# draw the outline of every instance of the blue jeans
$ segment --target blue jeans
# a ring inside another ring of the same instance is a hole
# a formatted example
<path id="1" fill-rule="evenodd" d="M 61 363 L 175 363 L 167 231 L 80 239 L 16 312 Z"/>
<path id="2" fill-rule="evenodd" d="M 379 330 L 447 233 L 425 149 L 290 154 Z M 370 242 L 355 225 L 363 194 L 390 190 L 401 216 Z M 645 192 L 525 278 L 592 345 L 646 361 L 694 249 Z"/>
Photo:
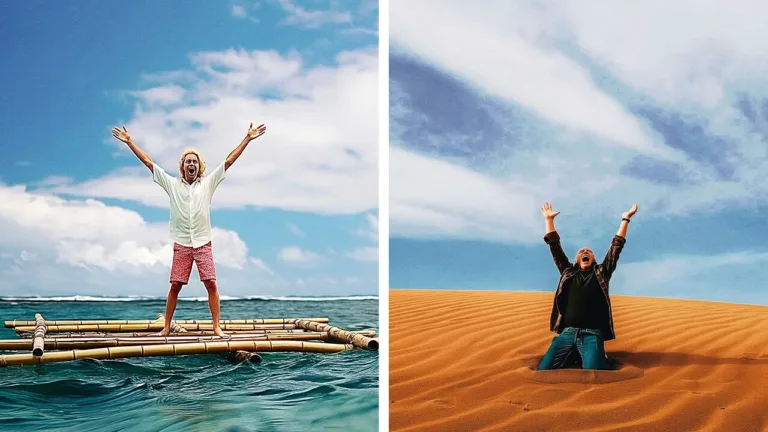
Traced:
<path id="1" fill-rule="evenodd" d="M 538 370 L 558 369 L 565 367 L 576 349 L 582 360 L 582 369 L 594 369 L 601 370 L 610 368 L 605 356 L 604 343 L 601 332 L 595 329 L 579 329 L 571 327 L 566 327 L 562 333 L 554 338 L 549 348 L 539 364 Z"/>

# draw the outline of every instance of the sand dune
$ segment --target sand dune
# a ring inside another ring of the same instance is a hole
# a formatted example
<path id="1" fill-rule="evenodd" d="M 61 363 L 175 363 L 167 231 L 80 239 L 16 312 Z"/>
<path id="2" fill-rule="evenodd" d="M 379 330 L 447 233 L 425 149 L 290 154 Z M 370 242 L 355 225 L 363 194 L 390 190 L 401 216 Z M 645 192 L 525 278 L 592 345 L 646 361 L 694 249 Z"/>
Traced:
<path id="1" fill-rule="evenodd" d="M 620 363 L 616 371 L 587 371 L 572 369 L 539 372 L 534 370 L 555 335 L 547 330 L 553 295 L 549 293 L 391 290 L 390 301 L 390 429 L 397 431 L 633 431 L 731 431 L 735 432 L 768 431 L 768 307 L 697 301 L 612 296 L 617 339 L 606 343 L 607 354 Z"/>

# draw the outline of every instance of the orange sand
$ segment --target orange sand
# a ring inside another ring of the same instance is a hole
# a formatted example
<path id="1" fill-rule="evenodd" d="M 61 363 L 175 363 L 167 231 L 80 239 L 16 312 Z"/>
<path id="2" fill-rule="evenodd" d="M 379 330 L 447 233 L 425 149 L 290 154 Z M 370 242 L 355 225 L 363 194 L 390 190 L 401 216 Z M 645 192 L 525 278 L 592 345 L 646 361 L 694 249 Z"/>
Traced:
<path id="1" fill-rule="evenodd" d="M 586 371 L 574 369 L 534 372 L 555 334 L 547 331 L 553 293 L 390 290 L 390 429 L 397 431 L 645 431 L 675 432 L 680 431 L 768 431 L 768 307 L 698 301 L 612 296 L 617 339 L 606 343 L 608 355 L 622 363 L 616 371 Z"/>

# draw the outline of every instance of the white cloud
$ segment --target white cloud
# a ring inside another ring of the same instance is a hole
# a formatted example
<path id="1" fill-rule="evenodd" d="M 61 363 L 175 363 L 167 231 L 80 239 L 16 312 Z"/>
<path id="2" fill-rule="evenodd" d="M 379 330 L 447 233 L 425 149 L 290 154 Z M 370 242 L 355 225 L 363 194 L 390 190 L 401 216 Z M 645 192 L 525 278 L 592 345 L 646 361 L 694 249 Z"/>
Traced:
<path id="1" fill-rule="evenodd" d="M 375 214 L 369 213 L 366 216 L 366 221 L 368 225 L 367 229 L 360 229 L 355 231 L 355 234 L 366 238 L 373 243 L 378 244 L 378 237 L 379 219 Z M 368 247 L 361 247 L 351 251 L 345 252 L 344 255 L 355 260 L 361 261 L 372 262 L 378 261 L 378 247 Z"/>
<path id="2" fill-rule="evenodd" d="M 304 237 L 305 233 L 298 226 L 294 224 L 288 224 L 287 226 L 288 230 L 296 236 L 299 237 Z"/>
<path id="3" fill-rule="evenodd" d="M 366 218 L 368 222 L 372 233 L 374 237 L 373 238 L 377 239 L 378 237 L 379 220 L 377 216 L 372 214 L 368 214 L 367 213 Z"/>
<path id="4" fill-rule="evenodd" d="M 290 246 L 281 249 L 278 253 L 278 258 L 282 261 L 295 264 L 311 264 L 315 263 L 320 259 L 320 255 L 311 251 L 306 251 L 298 246 Z"/>
<path id="5" fill-rule="evenodd" d="M 301 278 L 297 278 L 296 282 L 299 286 L 318 285 L 328 285 L 335 286 L 342 285 L 357 284 L 361 283 L 361 279 L 357 277 L 353 276 L 336 277 L 322 276 L 311 276 L 313 277 Z"/>
<path id="6" fill-rule="evenodd" d="M 588 10 L 575 1 L 567 0 L 549 10 L 561 25 L 554 27 L 569 35 L 592 57 L 626 83 L 656 98 L 669 102 L 693 102 L 706 107 L 713 107 L 724 102 L 725 91 L 724 83 L 738 78 L 758 78 L 768 72 L 768 41 L 760 35 L 765 33 L 763 16 L 768 10 L 765 3 L 749 0 L 730 2 L 707 0 L 702 2 L 687 0 L 664 1 L 654 0 L 620 7 L 614 2 L 599 0 Z M 652 27 L 653 32 L 639 32 Z"/>
<path id="7" fill-rule="evenodd" d="M 365 237 L 374 242 L 378 242 L 378 231 L 379 219 L 375 214 L 367 213 L 366 218 L 368 225 L 367 229 L 359 229 L 354 232 L 360 236 Z"/>
<path id="8" fill-rule="evenodd" d="M 746 302 L 765 301 L 768 297 L 760 287 L 744 286 L 736 289 L 733 282 L 744 278 L 745 272 L 749 272 L 749 279 L 763 280 L 768 258 L 768 253 L 756 253 L 749 250 L 707 255 L 665 255 L 653 260 L 634 262 L 620 263 L 612 279 L 611 284 L 613 292 L 619 294 L 635 294 L 667 296 L 672 293 L 678 296 L 705 296 L 716 300 Z"/>
<path id="9" fill-rule="evenodd" d="M 30 252 L 26 250 L 22 250 L 18 253 L 0 252 L 0 264 L 1 264 L 5 261 L 6 266 L 0 265 L 0 269 L 6 268 L 3 270 L 9 271 L 13 273 L 20 272 L 19 274 L 23 273 L 22 268 L 28 263 L 33 262 L 38 259 L 38 255 L 34 252 Z"/>
<path id="10" fill-rule="evenodd" d="M 248 16 L 247 11 L 245 7 L 241 5 L 232 5 L 231 11 L 233 16 L 237 18 L 244 18 Z"/>
<path id="11" fill-rule="evenodd" d="M 72 183 L 73 179 L 69 177 L 65 176 L 50 176 L 35 184 L 35 186 L 42 187 L 47 187 L 65 185 Z"/>
<path id="12" fill-rule="evenodd" d="M 183 87 L 176 85 L 169 85 L 167 86 L 156 87 L 141 91 L 135 91 L 130 94 L 138 98 L 147 104 L 152 105 L 164 106 L 171 105 L 178 103 L 182 100 L 186 92 L 186 91 Z"/>
<path id="13" fill-rule="evenodd" d="M 379 34 L 377 30 L 363 27 L 353 27 L 341 30 L 341 34 L 361 35 L 378 36 Z"/>
<path id="14" fill-rule="evenodd" d="M 294 51 L 284 56 L 276 51 L 249 51 L 242 49 L 229 49 L 224 51 L 202 52 L 191 56 L 192 63 L 201 71 L 220 83 L 231 87 L 238 86 L 248 86 L 253 85 L 258 89 L 266 89 L 285 80 L 296 76 L 301 71 L 302 65 L 301 57 Z M 211 90 L 229 90 L 226 88 L 217 88 Z"/>
<path id="15" fill-rule="evenodd" d="M 534 228 L 542 228 L 537 214 L 538 208 L 530 190 L 517 184 L 513 178 L 506 181 L 494 179 L 446 162 L 417 155 L 399 148 L 392 148 L 390 152 L 390 193 L 392 197 L 390 207 L 390 231 L 399 235 L 418 236 L 432 236 L 436 235 L 475 238 L 500 239 L 523 241 L 535 241 L 529 233 Z"/>
<path id="16" fill-rule="evenodd" d="M 545 200 L 564 212 L 557 221 L 578 236 L 590 236 L 596 225 L 615 220 L 637 200 L 641 205 L 638 219 L 718 211 L 728 206 L 750 207 L 768 200 L 768 148 L 733 105 L 734 95 L 745 90 L 759 101 L 768 98 L 768 49 L 759 10 L 768 8 L 760 2 L 741 2 L 741 7 L 719 2 L 644 2 L 626 8 L 607 1 L 596 1 L 590 9 L 574 1 L 562 0 L 551 3 L 490 1 L 481 8 L 467 8 L 458 0 L 394 5 L 390 9 L 392 47 L 462 81 L 482 98 L 491 98 L 522 109 L 547 123 L 552 136 L 532 144 L 501 148 L 492 167 L 464 167 L 461 161 L 446 160 L 404 149 L 402 126 L 394 120 L 392 126 L 390 222 L 392 235 L 468 238 L 520 242 L 539 241 L 544 229 L 538 209 Z M 705 132 L 723 138 L 733 149 L 703 148 L 722 144 L 700 142 L 700 154 L 719 153 L 718 161 L 734 167 L 732 179 L 720 178 L 711 165 L 693 159 L 697 148 L 686 155 L 672 149 L 660 134 L 648 127 L 648 121 L 623 107 L 631 95 L 633 104 L 651 104 L 702 122 Z M 675 186 L 624 175 L 620 169 L 637 156 L 662 155 L 680 165 L 677 172 L 689 181 Z M 560 49 L 569 43 L 595 66 L 611 73 L 618 84 L 597 82 L 586 65 Z M 398 96 L 395 85 L 391 105 L 394 119 L 422 114 L 409 111 L 408 94 Z M 517 119 L 502 120 L 501 127 L 509 129 Z"/>
<path id="17" fill-rule="evenodd" d="M 180 82 L 187 83 L 196 81 L 197 77 L 194 71 L 188 70 L 178 70 L 174 71 L 166 71 L 154 73 L 146 73 L 141 75 L 141 80 L 148 84 L 159 84 L 161 85 L 178 83 Z"/>
<path id="18" fill-rule="evenodd" d="M 217 191 L 213 204 L 213 208 L 242 208 L 248 205 L 322 214 L 355 214 L 376 208 L 378 203 L 377 96 L 377 55 L 374 49 L 339 53 L 336 66 L 305 66 L 297 53 L 280 54 L 273 51 L 230 50 L 198 53 L 191 57 L 196 78 L 191 81 L 187 70 L 152 76 L 147 82 L 161 82 L 157 88 L 167 88 L 176 78 L 189 86 L 182 101 L 173 106 L 141 105 L 126 124 L 136 143 L 169 172 L 174 172 L 179 153 L 187 146 L 202 149 L 212 167 L 218 164 L 242 139 L 250 122 L 267 124 L 267 134 L 252 142 L 228 173 L 227 178 Z M 88 197 L 133 200 L 151 206 L 167 207 L 167 200 L 137 160 L 126 164 L 136 163 L 134 170 L 123 169 L 96 179 L 54 187 L 47 191 Z M 124 144 L 113 141 L 129 159 L 134 157 Z"/>
<path id="19" fill-rule="evenodd" d="M 26 248 L 37 247 L 39 252 L 55 251 L 56 262 L 87 268 L 100 268 L 116 272 L 133 271 L 154 267 L 170 268 L 172 253 L 171 242 L 167 223 L 148 223 L 136 212 L 90 199 L 84 200 L 68 200 L 49 194 L 29 192 L 22 186 L 9 186 L 0 184 L 0 222 L 3 228 L 0 237 L 0 247 L 13 249 L 24 248 L 21 257 L 24 262 L 34 254 Z M 214 258 L 219 265 L 232 268 L 242 268 L 247 256 L 247 247 L 235 232 L 213 227 Z"/>
<path id="20" fill-rule="evenodd" d="M 378 247 L 363 247 L 347 253 L 347 256 L 353 259 L 360 261 L 368 261 L 373 262 L 378 261 Z"/>
<path id="21" fill-rule="evenodd" d="M 233 17 L 239 20 L 246 20 L 250 21 L 254 23 L 259 23 L 260 21 L 254 14 L 250 13 L 248 9 L 257 9 L 260 7 L 260 3 L 253 3 L 248 5 L 238 4 L 233 4 L 231 7 L 231 13 Z"/>
<path id="22" fill-rule="evenodd" d="M 279 0 L 279 4 L 288 16 L 283 22 L 286 24 L 309 28 L 317 28 L 327 24 L 338 24 L 351 23 L 352 19 L 352 14 L 348 11 L 318 10 L 312 10 L 306 9 L 298 5 L 293 0 Z"/>
<path id="23" fill-rule="evenodd" d="M 254 266 L 270 275 L 274 275 L 275 274 L 273 270 L 262 260 L 258 258 L 254 257 L 250 257 L 249 260 Z"/>
<path id="24" fill-rule="evenodd" d="M 577 130 L 588 132 L 602 138 L 598 143 L 620 145 L 650 153 L 668 154 L 669 150 L 656 146 L 643 130 L 640 123 L 618 103 L 598 87 L 585 69 L 556 50 L 532 43 L 520 35 L 518 27 L 528 18 L 519 4 L 502 1 L 492 1 L 479 8 L 466 9 L 466 3 L 456 0 L 449 1 L 435 0 L 410 4 L 406 7 L 392 7 L 390 11 L 390 34 L 392 45 L 444 70 L 481 91 L 504 100 L 522 105 L 551 122 Z M 423 31 L 428 18 L 430 31 Z"/>

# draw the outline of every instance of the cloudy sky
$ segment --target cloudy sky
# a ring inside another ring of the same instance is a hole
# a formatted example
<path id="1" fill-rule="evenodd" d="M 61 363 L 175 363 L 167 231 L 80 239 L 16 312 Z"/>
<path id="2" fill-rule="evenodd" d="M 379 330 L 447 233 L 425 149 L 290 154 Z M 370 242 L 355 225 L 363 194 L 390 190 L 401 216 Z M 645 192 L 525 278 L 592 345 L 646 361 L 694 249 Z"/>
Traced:
<path id="1" fill-rule="evenodd" d="M 488 0 L 482 8 L 469 8 L 460 0 L 427 0 L 416 2 L 393 2 L 390 8 L 391 200 L 390 278 L 392 287 L 495 289 L 554 291 L 558 276 L 543 240 L 544 224 L 538 207 L 547 200 L 561 213 L 556 222 L 569 256 L 586 244 L 602 257 L 618 227 L 622 213 L 639 201 L 640 210 L 630 225 L 626 247 L 611 286 L 614 293 L 768 304 L 768 231 L 765 226 L 768 207 L 768 39 L 765 24 L 766 5 L 756 1 L 647 1 L 630 3 L 558 1 L 545 2 Z"/>
<path id="2" fill-rule="evenodd" d="M 4 4 L 0 38 L 9 42 L 0 47 L 4 67 L 0 95 L 0 295 L 138 295 L 163 296 L 167 293 L 171 247 L 167 196 L 125 145 L 110 136 L 111 127 L 125 124 L 138 145 L 170 173 L 175 173 L 179 155 L 187 145 L 201 149 L 212 169 L 244 138 L 249 122 L 268 124 L 268 133 L 248 146 L 213 197 L 214 252 L 222 295 L 327 295 L 376 294 L 377 290 L 377 78 L 377 1 L 352 2 L 279 0 L 219 2 L 196 1 L 178 5 L 141 2 L 115 8 L 113 3 L 91 3 L 86 12 L 73 2 Z M 195 269 L 182 296 L 205 296 Z"/>

